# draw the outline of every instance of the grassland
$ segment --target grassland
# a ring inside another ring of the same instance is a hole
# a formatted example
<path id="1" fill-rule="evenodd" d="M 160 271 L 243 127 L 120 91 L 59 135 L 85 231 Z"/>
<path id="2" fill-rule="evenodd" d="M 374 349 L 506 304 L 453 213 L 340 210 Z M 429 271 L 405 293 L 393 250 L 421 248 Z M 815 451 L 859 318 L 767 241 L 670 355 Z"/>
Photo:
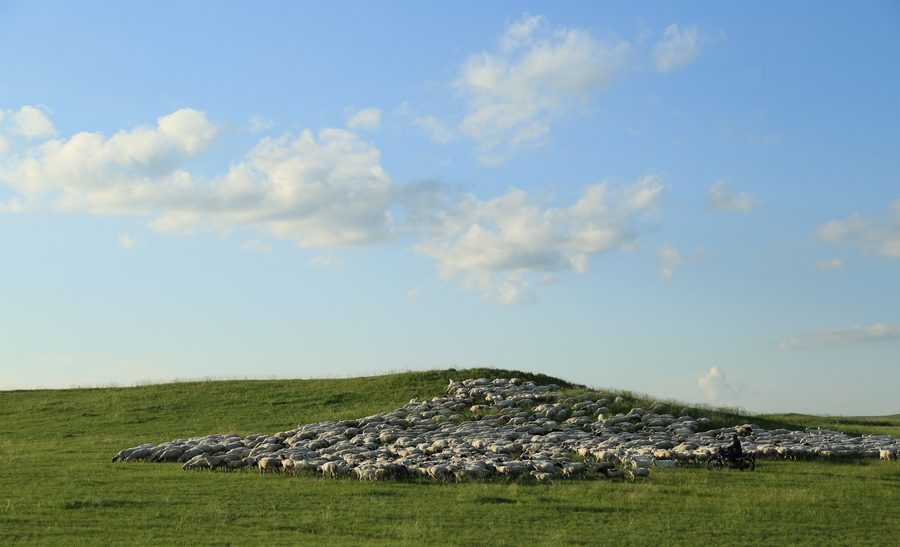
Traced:
<path id="1" fill-rule="evenodd" d="M 652 483 L 623 484 L 605 481 L 560 481 L 547 485 L 528 480 L 457 483 L 406 481 L 375 483 L 241 472 L 185 472 L 173 464 L 109 463 L 120 448 L 212 433 L 275 433 L 305 423 L 358 417 L 395 409 L 417 395 L 420 399 L 442 394 L 449 377 L 534 376 L 499 370 L 473 369 L 402 373 L 368 378 L 319 380 L 207 381 L 113 388 L 0 392 L 0 545 L 604 545 L 880 545 L 892 544 L 900 532 L 895 515 L 900 492 L 900 464 L 865 460 L 834 462 L 762 462 L 755 473 L 711 472 L 701 468 L 655 473 Z M 698 406 L 692 415 L 713 418 L 716 427 L 753 422 L 767 428 L 820 427 L 848 432 L 900 435 L 899 417 L 861 418 L 784 415 L 745 416 Z M 557 383 L 573 393 L 586 390 L 544 375 L 536 381 Z M 627 393 L 628 404 L 648 404 L 638 395 Z"/>

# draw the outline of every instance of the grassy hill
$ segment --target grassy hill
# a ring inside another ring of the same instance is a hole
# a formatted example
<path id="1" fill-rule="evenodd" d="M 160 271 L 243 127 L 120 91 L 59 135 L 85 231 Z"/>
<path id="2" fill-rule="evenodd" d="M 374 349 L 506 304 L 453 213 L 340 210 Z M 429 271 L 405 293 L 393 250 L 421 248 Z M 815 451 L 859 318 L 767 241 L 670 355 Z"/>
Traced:
<path id="1" fill-rule="evenodd" d="M 111 463 L 110 458 L 121 448 L 213 433 L 275 433 L 305 423 L 361 417 L 397 408 L 413 397 L 423 399 L 443 394 L 449 378 L 514 377 L 557 384 L 573 395 L 588 389 L 557 378 L 499 369 L 451 369 L 348 379 L 204 381 L 125 387 L 0 392 L 0 541 L 0 545 L 254 544 L 439 545 L 517 545 L 525 538 L 533 545 L 659 544 L 736 543 L 880 545 L 896 531 L 892 509 L 900 483 L 900 464 L 869 461 L 833 462 L 763 462 L 755 473 L 711 472 L 701 468 L 654 474 L 653 483 L 632 485 L 602 481 L 561 481 L 548 485 L 527 480 L 450 483 L 415 481 L 375 483 L 241 472 L 183 472 L 177 464 Z M 855 418 L 806 416 L 793 414 L 749 416 L 697 405 L 691 415 L 712 418 L 716 427 L 752 422 L 767 428 L 820 427 L 848 432 L 900 435 L 900 417 Z M 626 406 L 648 406 L 653 399 L 626 391 Z M 670 401 L 676 412 L 692 405 Z"/>

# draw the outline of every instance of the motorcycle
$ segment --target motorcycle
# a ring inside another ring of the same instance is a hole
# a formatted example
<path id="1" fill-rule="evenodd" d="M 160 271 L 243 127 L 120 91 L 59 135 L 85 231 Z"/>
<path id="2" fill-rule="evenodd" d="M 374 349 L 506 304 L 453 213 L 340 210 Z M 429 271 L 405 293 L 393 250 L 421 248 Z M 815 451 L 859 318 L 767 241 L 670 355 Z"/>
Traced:
<path id="1" fill-rule="evenodd" d="M 751 471 L 755 470 L 756 462 L 756 454 L 752 452 L 743 454 L 735 458 L 731 458 L 726 455 L 725 447 L 720 447 L 711 459 L 707 463 L 707 469 L 714 470 L 720 470 L 726 467 L 730 469 L 737 469 L 740 471 L 747 469 Z"/>

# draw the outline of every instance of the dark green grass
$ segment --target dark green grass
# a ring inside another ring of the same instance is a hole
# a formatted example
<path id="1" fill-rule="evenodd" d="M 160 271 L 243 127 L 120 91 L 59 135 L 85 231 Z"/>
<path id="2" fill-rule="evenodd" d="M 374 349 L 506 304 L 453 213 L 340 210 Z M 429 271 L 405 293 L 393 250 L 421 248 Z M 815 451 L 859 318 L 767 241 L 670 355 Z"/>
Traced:
<path id="1" fill-rule="evenodd" d="M 275 433 L 303 423 L 359 417 L 397 408 L 416 395 L 421 399 L 442 394 L 448 378 L 530 376 L 522 372 L 485 370 L 409 372 L 368 378 L 319 380 L 207 381 L 115 388 L 0 392 L 0 545 L 270 545 L 628 545 L 752 544 L 757 545 L 887 545 L 898 532 L 894 513 L 900 494 L 900 464 L 873 461 L 823 462 L 762 462 L 755 473 L 693 469 L 654 473 L 652 483 L 625 484 L 595 480 L 539 484 L 530 480 L 457 483 L 406 481 L 376 483 L 242 472 L 183 472 L 177 464 L 111 463 L 110 459 L 120 448 L 212 433 Z M 715 417 L 717 427 L 759 421 L 755 418 L 722 412 Z M 791 415 L 770 418 L 775 422 L 819 427 L 807 417 Z M 575 394 L 586 389 L 554 378 L 541 377 L 539 383 L 556 383 Z M 628 394 L 626 405 L 648 405 L 641 397 Z"/>

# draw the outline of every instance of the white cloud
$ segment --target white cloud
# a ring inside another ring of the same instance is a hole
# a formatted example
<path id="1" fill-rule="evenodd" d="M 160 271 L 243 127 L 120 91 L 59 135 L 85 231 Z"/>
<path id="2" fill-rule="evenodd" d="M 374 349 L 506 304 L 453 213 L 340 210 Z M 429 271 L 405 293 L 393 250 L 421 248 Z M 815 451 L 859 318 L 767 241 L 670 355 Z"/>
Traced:
<path id="1" fill-rule="evenodd" d="M 858 213 L 854 213 L 844 221 L 833 220 L 822 226 L 816 227 L 816 235 L 822 240 L 834 243 L 849 242 L 861 246 L 864 252 L 873 252 L 881 256 L 892 258 L 900 258 L 900 200 L 890 203 L 888 214 L 865 220 L 861 218 Z"/>
<path id="2" fill-rule="evenodd" d="M 249 126 L 249 131 L 252 133 L 256 133 L 272 128 L 277 124 L 273 120 L 267 119 L 257 115 L 250 117 Z"/>
<path id="3" fill-rule="evenodd" d="M 36 209 L 33 203 L 23 203 L 20 199 L 12 198 L 6 203 L 0 203 L 0 212 L 15 213 L 20 213 Z"/>
<path id="4" fill-rule="evenodd" d="M 0 178 L 30 200 L 47 199 L 56 209 L 106 215 L 141 215 L 155 217 L 149 224 L 155 229 L 190 232 L 197 229 L 231 230 L 238 227 L 252 229 L 309 247 L 362 245 L 390 241 L 396 228 L 390 208 L 396 203 L 397 189 L 381 168 L 379 151 L 353 133 L 338 129 L 322 129 L 316 138 L 308 130 L 295 137 L 285 134 L 278 138 L 263 138 L 242 162 L 232 165 L 228 172 L 207 181 L 178 168 L 184 158 L 196 155 L 211 145 L 221 130 L 201 112 L 185 109 L 159 118 L 157 127 L 139 127 L 107 137 L 97 133 L 80 133 L 67 140 L 50 140 L 0 164 Z"/>
<path id="5" fill-rule="evenodd" d="M 118 241 L 119 246 L 126 249 L 131 249 L 142 243 L 143 239 L 140 235 L 133 237 L 128 234 L 123 234 L 119 236 Z"/>
<path id="6" fill-rule="evenodd" d="M 467 102 L 467 113 L 454 130 L 478 143 L 476 149 L 482 162 L 491 165 L 502 163 L 517 151 L 545 144 L 549 131 L 549 123 L 557 116 L 584 102 L 596 91 L 610 86 L 625 63 L 629 50 L 629 43 L 599 40 L 587 30 L 560 28 L 550 32 L 543 17 L 526 15 L 511 24 L 499 40 L 500 50 L 495 54 L 483 53 L 471 56 L 467 59 L 455 84 L 459 93 Z M 449 130 L 434 130 L 441 127 L 434 119 L 424 118 L 418 123 L 431 131 L 432 137 L 441 142 L 454 133 Z"/>
<path id="7" fill-rule="evenodd" d="M 38 105 L 38 108 L 30 106 L 24 106 L 17 112 L 12 114 L 11 118 L 12 126 L 12 132 L 30 139 L 37 138 L 43 138 L 55 136 L 57 132 L 51 121 L 46 116 L 45 111 L 51 113 L 53 112 L 43 105 Z"/>
<path id="8" fill-rule="evenodd" d="M 664 39 L 657 44 L 654 50 L 654 56 L 656 60 L 657 70 L 661 72 L 668 72 L 683 67 L 692 62 L 700 55 L 699 42 L 700 37 L 696 25 L 680 31 L 677 25 L 673 24 L 666 28 L 664 32 Z"/>
<path id="9" fill-rule="evenodd" d="M 892 325 L 876 324 L 868 327 L 855 326 L 843 328 L 832 328 L 810 331 L 798 337 L 794 337 L 779 344 L 779 349 L 788 350 L 807 348 L 848 346 L 853 345 L 861 345 L 876 342 L 887 342 L 900 340 L 900 325 Z"/>
<path id="10" fill-rule="evenodd" d="M 270 245 L 266 244 L 259 240 L 249 240 L 240 245 L 239 249 L 245 251 L 249 251 L 259 253 L 270 253 L 274 248 Z"/>
<path id="11" fill-rule="evenodd" d="M 732 400 L 737 396 L 737 392 L 727 380 L 724 372 L 715 365 L 707 375 L 699 379 L 698 384 L 698 388 L 703 391 L 709 400 L 716 402 L 724 402 Z"/>
<path id="12" fill-rule="evenodd" d="M 663 279 L 670 279 L 674 272 L 674 268 L 681 264 L 683 260 L 676 247 L 666 246 L 658 251 L 663 261 L 663 265 L 661 271 L 661 275 Z"/>
<path id="13" fill-rule="evenodd" d="M 339 267 L 344 265 L 344 259 L 334 259 L 320 255 L 315 257 L 308 262 L 307 261 L 307 265 L 317 267 Z"/>
<path id="14" fill-rule="evenodd" d="M 800 339 L 796 337 L 791 337 L 790 339 L 781 342 L 778 347 L 782 350 L 790 350 L 802 348 L 804 345 Z"/>
<path id="15" fill-rule="evenodd" d="M 498 302 L 502 305 L 509 305 L 526 303 L 527 304 L 537 304 L 536 295 L 528 289 L 529 283 L 519 275 L 515 274 L 508 274 L 505 279 L 500 282 L 497 288 L 498 294 Z"/>
<path id="16" fill-rule="evenodd" d="M 658 207 L 665 188 L 660 177 L 651 174 L 631 184 L 615 185 L 603 182 L 587 186 L 577 200 L 565 206 L 553 206 L 512 186 L 504 195 L 485 201 L 434 180 L 394 184 L 381 167 L 379 150 L 349 130 L 335 129 L 265 138 L 223 174 L 206 179 L 183 169 L 183 165 L 212 145 L 222 130 L 201 112 L 187 109 L 159 118 L 156 127 L 142 126 L 107 137 L 99 133 L 80 133 L 68 138 L 46 140 L 16 155 L 0 159 L 0 180 L 18 194 L 0 206 L 5 211 L 51 209 L 100 215 L 142 216 L 155 231 L 217 231 L 225 234 L 237 229 L 293 242 L 297 247 L 330 249 L 388 244 L 405 234 L 413 237 L 412 250 L 436 261 L 438 275 L 466 289 L 479 290 L 502 304 L 537 302 L 533 286 L 547 286 L 559 272 L 585 273 L 591 271 L 591 258 L 610 252 L 632 252 L 640 249 L 640 224 L 659 216 Z M 267 252 L 271 247 L 253 238 L 240 245 L 241 250 Z M 312 266 L 337 266 L 343 262 L 321 256 L 309 261 Z"/>
<path id="17" fill-rule="evenodd" d="M 749 212 L 761 209 L 764 206 L 765 202 L 750 195 L 744 192 L 740 192 L 736 193 L 724 180 L 719 180 L 710 187 L 707 199 L 706 206 L 711 210 L 721 212 L 737 211 L 744 212 Z"/>
<path id="18" fill-rule="evenodd" d="M 347 126 L 350 128 L 357 128 L 371 130 L 379 128 L 381 117 L 381 110 L 374 108 L 365 108 L 351 114 L 348 110 L 348 117 Z"/>
<path id="19" fill-rule="evenodd" d="M 460 195 L 455 205 L 442 207 L 428 222 L 423 241 L 412 246 L 415 251 L 438 261 L 438 274 L 443 279 L 456 281 L 464 288 L 492 293 L 499 292 L 502 303 L 530 301 L 534 298 L 522 274 L 562 272 L 585 273 L 591 270 L 590 257 L 616 251 L 635 251 L 641 246 L 636 226 L 642 213 L 655 209 L 664 190 L 664 186 L 658 177 L 651 175 L 631 185 L 612 189 L 606 181 L 586 187 L 579 200 L 565 208 L 544 207 L 521 190 L 510 188 L 503 196 L 483 202 L 470 195 Z"/>
<path id="20" fill-rule="evenodd" d="M 817 268 L 819 271 L 826 272 L 841 270 L 843 267 L 842 261 L 836 258 L 831 260 L 820 260 L 817 264 Z"/>
<path id="21" fill-rule="evenodd" d="M 447 144 L 457 138 L 452 128 L 448 128 L 446 124 L 441 120 L 432 116 L 428 116 L 423 118 L 421 117 L 415 119 L 413 123 L 423 128 L 428 134 L 431 139 L 441 144 Z"/>
<path id="22" fill-rule="evenodd" d="M 695 254 L 687 256 L 681 255 L 676 246 L 667 244 L 657 252 L 662 261 L 660 275 L 663 279 L 668 280 L 672 278 L 675 268 L 683 264 L 702 262 L 708 258 L 707 252 L 703 249 L 698 247 Z"/>
<path id="23" fill-rule="evenodd" d="M 413 299 L 417 298 L 420 293 L 421 295 L 421 286 L 417 286 L 407 291 L 407 298 L 412 299 Z"/>

